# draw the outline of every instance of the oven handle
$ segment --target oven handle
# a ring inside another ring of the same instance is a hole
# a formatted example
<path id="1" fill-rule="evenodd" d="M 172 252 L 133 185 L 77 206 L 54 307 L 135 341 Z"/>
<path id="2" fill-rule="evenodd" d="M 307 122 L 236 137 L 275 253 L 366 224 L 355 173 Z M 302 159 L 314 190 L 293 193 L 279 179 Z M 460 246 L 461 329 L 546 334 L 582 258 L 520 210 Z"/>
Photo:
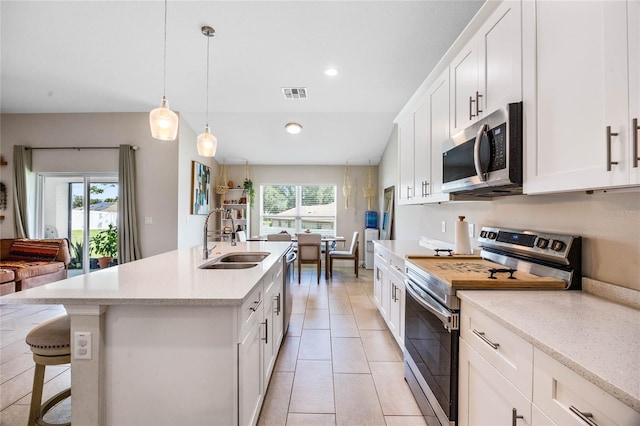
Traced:
<path id="1" fill-rule="evenodd" d="M 448 331 L 459 329 L 458 318 L 458 314 L 453 313 L 442 307 L 440 305 L 434 298 L 425 292 L 416 288 L 412 281 L 405 279 L 405 284 L 407 292 L 413 297 L 418 304 L 440 319 Z"/>

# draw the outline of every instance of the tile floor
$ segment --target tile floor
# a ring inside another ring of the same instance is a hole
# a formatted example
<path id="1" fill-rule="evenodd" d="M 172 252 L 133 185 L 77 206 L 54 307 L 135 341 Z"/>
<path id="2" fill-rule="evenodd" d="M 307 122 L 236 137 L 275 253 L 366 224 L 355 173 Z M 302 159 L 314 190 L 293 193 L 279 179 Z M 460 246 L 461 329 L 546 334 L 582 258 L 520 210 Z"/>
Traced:
<path id="1" fill-rule="evenodd" d="M 282 345 L 259 419 L 259 425 L 421 425 L 438 426 L 436 418 L 423 418 L 403 377 L 402 354 L 373 303 L 373 286 L 372 271 L 361 269 L 357 279 L 349 267 L 335 269 L 333 280 L 326 281 L 322 276 L 320 284 L 316 284 L 315 270 L 311 267 L 304 267 L 301 284 L 293 284 L 293 308 L 289 332 Z M 30 305 L 0 305 L 0 426 L 26 425 L 34 370 L 32 356 L 23 338 L 34 325 L 65 312 L 62 306 Z M 70 372 L 68 366 L 47 367 L 44 399 L 69 386 Z M 53 422 L 69 421 L 69 403 L 65 402 L 50 412 L 47 420 Z"/>

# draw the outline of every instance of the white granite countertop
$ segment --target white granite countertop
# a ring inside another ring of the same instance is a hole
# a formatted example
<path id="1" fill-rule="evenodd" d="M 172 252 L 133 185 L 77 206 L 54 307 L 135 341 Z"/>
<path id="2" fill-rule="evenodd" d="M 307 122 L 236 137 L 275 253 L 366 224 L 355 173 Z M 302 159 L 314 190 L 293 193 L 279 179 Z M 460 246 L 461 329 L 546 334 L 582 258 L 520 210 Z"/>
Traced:
<path id="1" fill-rule="evenodd" d="M 209 242 L 208 247 L 216 246 L 207 260 L 203 259 L 202 246 L 172 251 L 114 267 L 67 279 L 0 297 L 0 303 L 25 304 L 111 305 L 233 305 L 240 304 L 270 268 L 279 261 L 290 245 L 290 242 L 253 242 L 239 243 L 235 246 L 221 242 Z M 227 253 L 247 251 L 271 252 L 269 256 L 255 267 L 247 269 L 225 270 L 198 269 L 199 266 Z"/>
<path id="2" fill-rule="evenodd" d="M 456 292 L 458 297 L 481 311 L 572 370 L 634 409 L 640 412 L 640 310 L 612 302 L 581 291 L 492 291 L 465 290 Z"/>
<path id="3" fill-rule="evenodd" d="M 376 244 L 400 257 L 406 258 L 407 255 L 429 255 L 434 253 L 433 250 L 427 248 L 421 245 L 418 240 L 373 240 L 374 244 Z"/>

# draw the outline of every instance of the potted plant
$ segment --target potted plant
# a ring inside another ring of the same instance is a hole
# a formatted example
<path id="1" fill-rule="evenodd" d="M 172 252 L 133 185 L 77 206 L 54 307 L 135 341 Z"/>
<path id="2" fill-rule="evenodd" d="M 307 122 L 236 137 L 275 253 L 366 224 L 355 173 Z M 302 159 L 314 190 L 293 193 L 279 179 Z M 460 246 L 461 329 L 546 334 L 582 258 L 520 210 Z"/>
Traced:
<path id="1" fill-rule="evenodd" d="M 248 178 L 244 180 L 244 193 L 249 195 L 249 200 L 251 205 L 255 204 L 254 203 L 254 197 L 255 191 L 253 186 L 253 182 L 249 179 Z"/>
<path id="2" fill-rule="evenodd" d="M 92 248 L 95 253 L 103 256 L 98 258 L 100 269 L 107 268 L 112 261 L 117 256 L 118 246 L 118 238 L 117 227 L 111 224 L 110 224 L 108 228 L 99 232 L 93 237 L 91 239 Z"/>

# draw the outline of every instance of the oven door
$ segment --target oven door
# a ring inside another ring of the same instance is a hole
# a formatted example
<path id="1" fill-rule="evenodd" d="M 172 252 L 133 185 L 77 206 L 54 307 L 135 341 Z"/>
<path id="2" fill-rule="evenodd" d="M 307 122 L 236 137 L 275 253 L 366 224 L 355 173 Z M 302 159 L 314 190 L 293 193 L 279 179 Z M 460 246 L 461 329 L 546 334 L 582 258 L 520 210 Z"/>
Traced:
<path id="1" fill-rule="evenodd" d="M 458 381 L 458 313 L 443 306 L 411 280 L 406 280 L 405 337 L 405 376 L 424 416 L 434 416 L 434 412 L 442 425 L 455 425 L 457 417 Z"/>

